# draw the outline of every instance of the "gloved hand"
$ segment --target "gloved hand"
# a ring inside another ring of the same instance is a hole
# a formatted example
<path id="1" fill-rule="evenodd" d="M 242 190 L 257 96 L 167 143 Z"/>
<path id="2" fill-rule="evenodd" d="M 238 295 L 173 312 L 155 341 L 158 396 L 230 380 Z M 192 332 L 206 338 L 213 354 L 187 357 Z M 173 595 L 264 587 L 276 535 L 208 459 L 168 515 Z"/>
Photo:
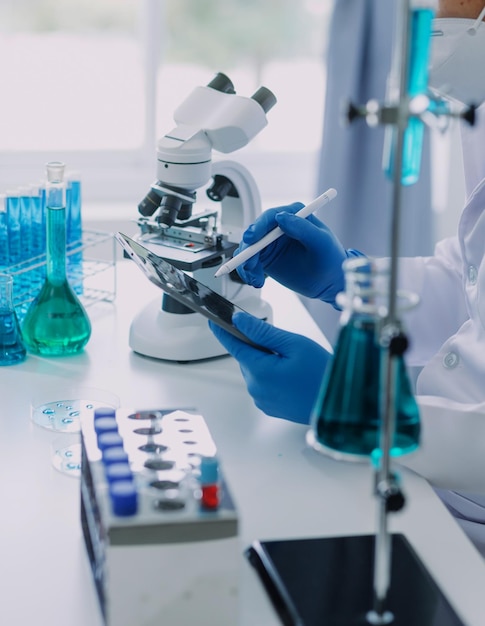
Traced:
<path id="1" fill-rule="evenodd" d="M 237 312 L 233 317 L 234 325 L 246 336 L 255 343 L 274 352 L 267 353 L 240 340 L 212 322 L 209 322 L 211 329 L 220 342 L 238 362 L 249 392 L 258 408 L 268 415 L 282 418 L 300 423 L 308 424 L 313 406 L 318 394 L 324 371 L 330 356 L 326 350 L 315 342 L 300 335 L 279 329 L 246 313 Z"/>
<path id="2" fill-rule="evenodd" d="M 300 202 L 291 205 L 267 210 L 244 232 L 241 243 L 235 251 L 235 255 L 258 241 L 274 227 L 279 226 L 285 234 L 236 269 L 243 281 L 255 287 L 263 287 L 265 275 L 269 275 L 285 286 L 307 297 L 318 298 L 335 306 L 336 295 L 344 289 L 344 274 L 342 268 L 343 261 L 350 256 L 363 256 L 360 252 L 353 250 L 346 250 L 328 227 L 313 215 L 303 219 L 294 215 L 303 206 Z"/>

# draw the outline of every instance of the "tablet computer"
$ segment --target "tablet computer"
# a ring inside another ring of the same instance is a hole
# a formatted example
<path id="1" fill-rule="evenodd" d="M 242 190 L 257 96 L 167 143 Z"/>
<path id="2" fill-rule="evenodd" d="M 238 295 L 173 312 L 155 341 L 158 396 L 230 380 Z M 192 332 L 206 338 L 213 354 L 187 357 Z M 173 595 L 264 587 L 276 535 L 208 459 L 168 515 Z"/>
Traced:
<path id="1" fill-rule="evenodd" d="M 162 289 L 167 294 L 193 311 L 200 313 L 220 326 L 239 339 L 266 352 L 270 352 L 265 348 L 257 345 L 237 329 L 232 322 L 233 315 L 238 311 L 247 312 L 208 287 L 182 271 L 166 260 L 158 256 L 126 235 L 120 232 L 115 236 L 131 259 L 133 259 L 150 281 Z"/>

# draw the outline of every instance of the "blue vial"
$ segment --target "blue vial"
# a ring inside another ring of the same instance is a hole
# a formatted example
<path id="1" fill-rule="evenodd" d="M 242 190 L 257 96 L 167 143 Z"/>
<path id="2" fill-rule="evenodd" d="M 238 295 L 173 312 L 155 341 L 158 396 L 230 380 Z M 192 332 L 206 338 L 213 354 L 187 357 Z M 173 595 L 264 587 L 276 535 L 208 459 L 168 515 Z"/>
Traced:
<path id="1" fill-rule="evenodd" d="M 110 446 L 103 449 L 102 454 L 102 461 L 105 466 L 121 463 L 126 464 L 130 461 L 128 455 L 122 446 L 118 445 L 119 446 Z"/>
<path id="2" fill-rule="evenodd" d="M 109 491 L 113 515 L 125 517 L 137 514 L 138 504 L 138 500 L 136 486 L 132 480 L 121 480 L 110 484 Z"/>
<path id="3" fill-rule="evenodd" d="M 110 417 L 115 418 L 116 414 L 116 410 L 114 408 L 110 407 L 100 407 L 95 409 L 94 414 L 94 418 L 95 422 L 98 418 Z"/>
<path id="4" fill-rule="evenodd" d="M 105 464 L 105 473 L 108 483 L 111 483 L 119 481 L 132 480 L 133 476 L 129 463 L 125 462 L 116 462 L 118 463 Z"/>
<path id="5" fill-rule="evenodd" d="M 99 436 L 103 433 L 113 432 L 118 433 L 118 425 L 116 419 L 112 417 L 97 417 L 94 421 L 94 428 L 99 438 Z"/>
<path id="6" fill-rule="evenodd" d="M 123 445 L 123 440 L 117 431 L 112 430 L 114 431 L 100 432 L 97 439 L 98 448 L 102 451 L 110 447 Z"/>

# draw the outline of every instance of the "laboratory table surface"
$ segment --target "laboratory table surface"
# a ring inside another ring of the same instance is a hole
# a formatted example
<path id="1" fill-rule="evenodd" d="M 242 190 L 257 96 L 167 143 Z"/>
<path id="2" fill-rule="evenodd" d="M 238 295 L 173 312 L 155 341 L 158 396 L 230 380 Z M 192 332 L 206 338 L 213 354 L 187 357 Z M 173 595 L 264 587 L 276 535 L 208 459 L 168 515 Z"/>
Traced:
<path id="1" fill-rule="evenodd" d="M 37 427 L 30 419 L 30 401 L 45 386 L 53 382 L 95 387 L 117 394 L 122 406 L 140 409 L 180 405 L 197 407 L 206 419 L 218 449 L 224 471 L 240 515 L 241 560 L 240 625 L 245 626 L 280 624 L 254 570 L 244 559 L 243 552 L 254 540 L 349 535 L 374 533 L 376 527 L 375 504 L 372 494 L 372 472 L 366 465 L 340 462 L 319 455 L 305 444 L 306 427 L 263 415 L 254 405 L 246 389 L 236 362 L 229 356 L 184 364 L 147 358 L 134 353 L 127 344 L 130 322 L 141 307 L 161 294 L 129 260 L 117 263 L 117 295 L 114 303 L 99 302 L 88 309 L 94 330 L 84 353 L 75 356 L 49 359 L 30 355 L 23 364 L 0 369 L 0 422 L 2 518 L 0 524 L 1 557 L 1 581 L 0 624 L 16 626 L 38 623 L 54 626 L 101 626 L 102 620 L 81 532 L 79 504 L 79 480 L 56 471 L 51 462 L 51 449 L 56 438 L 68 436 Z M 391 530 L 404 533 L 461 618 L 470 626 L 483 626 L 485 617 L 485 564 L 424 479 L 404 470 L 403 483 L 408 499 L 404 510 L 390 519 Z M 263 289 L 264 298 L 273 306 L 275 325 L 306 335 L 325 345 L 324 337 L 297 297 L 271 280 Z"/>

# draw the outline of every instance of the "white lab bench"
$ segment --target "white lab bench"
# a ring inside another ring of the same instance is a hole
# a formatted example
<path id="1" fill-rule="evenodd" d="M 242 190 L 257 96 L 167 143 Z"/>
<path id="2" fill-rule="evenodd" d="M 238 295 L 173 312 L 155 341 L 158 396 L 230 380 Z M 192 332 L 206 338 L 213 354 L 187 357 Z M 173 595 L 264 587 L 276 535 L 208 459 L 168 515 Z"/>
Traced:
<path id="1" fill-rule="evenodd" d="M 229 357 L 185 364 L 155 361 L 133 353 L 128 346 L 128 329 L 133 316 L 144 304 L 161 293 L 144 278 L 132 262 L 124 261 L 118 264 L 118 293 L 115 303 L 99 303 L 88 309 L 93 325 L 93 334 L 84 353 L 72 357 L 46 359 L 30 355 L 22 365 L 0 368 L 1 521 L 0 526 L 2 585 L 0 623 L 18 626 L 40 623 L 52 626 L 101 626 L 102 621 L 80 526 L 78 479 L 59 474 L 51 464 L 51 444 L 62 435 L 35 426 L 30 419 L 30 399 L 53 380 L 103 389 L 118 395 L 122 405 L 139 409 L 181 405 L 197 407 L 205 417 L 219 451 L 224 471 L 241 516 L 241 626 L 278 625 L 278 620 L 254 570 L 245 560 L 242 551 L 256 539 L 271 539 L 364 534 L 375 531 L 375 504 L 372 494 L 372 474 L 366 466 L 332 461 L 309 449 L 305 442 L 306 427 L 265 416 L 254 405 L 246 390 L 236 362 Z M 406 472 L 402 479 L 408 502 L 404 511 L 391 517 L 391 529 L 404 533 L 467 626 L 482 626 L 485 613 L 485 564 L 424 479 Z M 325 345 L 321 332 L 294 294 L 273 283 L 264 288 L 265 298 L 273 304 L 275 325 L 301 332 Z"/>

